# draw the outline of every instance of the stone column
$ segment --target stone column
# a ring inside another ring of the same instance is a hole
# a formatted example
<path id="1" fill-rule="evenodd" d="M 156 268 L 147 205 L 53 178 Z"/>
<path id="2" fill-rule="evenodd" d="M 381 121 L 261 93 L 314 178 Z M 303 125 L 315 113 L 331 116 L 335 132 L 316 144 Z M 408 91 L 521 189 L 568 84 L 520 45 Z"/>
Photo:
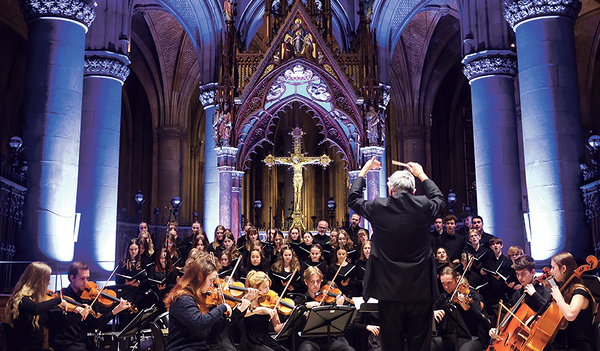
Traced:
<path id="1" fill-rule="evenodd" d="M 119 167 L 119 156 L 122 86 L 129 73 L 129 60 L 127 56 L 105 51 L 88 51 L 85 56 L 82 118 L 77 201 L 77 212 L 81 214 L 80 226 L 81 230 L 76 247 L 75 254 L 76 260 L 87 262 L 93 271 L 100 269 L 111 271 L 114 267 L 116 239 L 117 203 Z"/>
<path id="2" fill-rule="evenodd" d="M 241 220 L 240 216 L 242 195 L 242 179 L 245 173 L 241 171 L 232 171 L 232 184 L 231 207 L 231 230 L 236 239 L 236 241 L 239 236 L 241 231 Z"/>
<path id="3" fill-rule="evenodd" d="M 157 128 L 158 156 L 157 182 L 158 184 L 157 207 L 161 208 L 170 207 L 170 201 L 175 196 L 181 197 L 181 169 L 182 165 L 181 158 L 181 146 L 185 136 L 185 131 L 177 126 L 161 126 Z"/>
<path id="4" fill-rule="evenodd" d="M 232 147 L 223 147 L 216 149 L 217 157 L 217 162 L 219 174 L 219 223 L 227 228 L 231 228 L 232 224 L 232 203 L 235 168 L 235 159 L 239 149 Z M 237 211 L 239 217 L 239 208 Z"/>
<path id="5" fill-rule="evenodd" d="M 474 144 L 478 214 L 483 217 L 486 231 L 501 238 L 507 243 L 524 247 L 525 241 L 521 200 L 521 187 L 515 103 L 514 78 L 516 74 L 516 54 L 507 50 L 487 50 L 468 55 L 463 60 L 465 76 L 469 79 L 471 90 Z"/>
<path id="6" fill-rule="evenodd" d="M 367 173 L 366 184 L 366 196 L 367 200 L 371 201 L 381 196 L 386 196 L 386 193 L 380 194 L 380 174 L 381 170 L 372 170 Z M 384 154 L 384 148 L 376 146 L 371 146 L 367 147 L 361 147 L 361 153 L 365 162 L 374 156 L 381 162 L 383 162 L 382 157 Z M 364 228 L 369 230 L 370 236 L 373 234 L 372 229 L 369 222 L 365 220 L 365 226 Z"/>
<path id="7" fill-rule="evenodd" d="M 537 260 L 545 260 L 557 253 L 566 250 L 581 258 L 590 252 L 590 243 L 585 234 L 583 204 L 579 188 L 580 178 L 579 158 L 583 150 L 583 141 L 580 120 L 580 111 L 574 41 L 574 23 L 582 4 L 576 0 L 555 2 L 551 0 L 531 1 L 511 1 L 505 3 L 505 17 L 516 33 L 522 118 L 523 142 L 526 180 L 530 215 L 532 256 Z"/>
<path id="8" fill-rule="evenodd" d="M 386 196 L 387 192 L 387 167 L 386 146 L 387 142 L 386 137 L 386 133 L 387 120 L 382 131 L 382 143 L 383 153 L 381 157 L 382 166 L 380 172 L 380 192 L 381 196 Z M 379 86 L 381 94 L 381 101 L 379 105 L 380 113 L 386 114 L 385 113 L 391 97 L 390 92 L 391 86 L 380 83 Z M 396 168 L 392 167 L 392 171 Z"/>
<path id="9" fill-rule="evenodd" d="M 28 38 L 24 110 L 26 122 L 23 138 L 29 165 L 27 180 L 28 190 L 25 205 L 25 221 L 20 243 L 19 256 L 25 259 L 72 261 L 74 249 L 75 215 L 79 158 L 85 35 L 95 16 L 94 9 L 84 1 L 72 0 L 52 0 L 46 1 L 28 0 L 22 2 L 22 9 L 28 25 Z"/>
<path id="10" fill-rule="evenodd" d="M 358 174 L 361 172 L 358 170 L 356 171 L 350 171 L 348 172 L 349 176 L 349 186 L 350 188 L 353 182 L 358 176 Z M 363 218 L 361 220 L 360 226 L 363 228 L 365 228 L 365 223 L 363 222 L 367 221 Z M 356 212 L 349 208 L 349 214 L 350 218 Z"/>
<path id="11" fill-rule="evenodd" d="M 217 189 L 219 189 L 219 172 L 217 168 L 217 157 L 215 149 L 216 145 L 213 133 L 213 116 L 215 109 L 215 98 L 218 86 L 217 82 L 200 86 L 200 99 L 205 111 L 205 136 L 204 140 L 205 156 L 204 209 L 204 220 L 203 226 L 205 231 L 211 235 L 214 235 L 214 231 L 219 222 L 219 194 Z"/>

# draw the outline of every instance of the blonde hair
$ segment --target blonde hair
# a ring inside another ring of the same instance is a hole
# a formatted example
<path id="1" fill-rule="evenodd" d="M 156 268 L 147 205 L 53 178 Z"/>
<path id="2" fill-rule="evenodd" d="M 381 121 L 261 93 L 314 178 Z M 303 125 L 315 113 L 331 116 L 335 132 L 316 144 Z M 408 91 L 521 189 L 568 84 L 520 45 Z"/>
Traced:
<path id="1" fill-rule="evenodd" d="M 305 269 L 303 276 L 304 280 L 310 280 L 310 277 L 313 275 L 318 275 L 322 281 L 323 277 L 323 274 L 319 268 L 315 266 L 310 266 Z"/>
<path id="2" fill-rule="evenodd" d="M 47 288 L 49 283 L 52 270 L 47 264 L 38 261 L 29 264 L 17 283 L 10 298 L 7 303 L 4 313 L 5 321 L 12 326 L 14 320 L 18 319 L 19 315 L 19 305 L 24 297 L 30 297 L 34 303 L 38 303 L 44 301 L 47 295 Z M 39 314 L 32 318 L 32 324 L 36 329 L 39 328 Z"/>
<path id="3" fill-rule="evenodd" d="M 267 281 L 270 288 L 271 284 L 271 280 L 265 272 L 252 270 L 247 274 L 246 279 L 246 284 L 245 282 L 246 287 L 250 287 L 255 288 L 262 284 L 263 282 Z"/>

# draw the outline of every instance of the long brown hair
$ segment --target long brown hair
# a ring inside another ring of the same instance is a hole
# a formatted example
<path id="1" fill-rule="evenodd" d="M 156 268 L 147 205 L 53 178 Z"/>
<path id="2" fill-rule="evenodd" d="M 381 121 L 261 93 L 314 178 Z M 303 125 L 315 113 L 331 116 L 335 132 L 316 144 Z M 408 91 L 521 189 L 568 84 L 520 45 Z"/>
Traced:
<path id="1" fill-rule="evenodd" d="M 13 325 L 13 321 L 19 317 L 19 306 L 24 296 L 30 297 L 34 303 L 38 303 L 44 301 L 46 297 L 47 289 L 50 280 L 51 268 L 44 263 L 39 261 L 37 262 L 31 262 L 21 276 L 14 289 L 12 294 L 7 303 L 4 313 L 5 321 L 11 325 Z M 39 328 L 39 316 L 36 315 L 32 320 L 32 324 L 36 329 Z"/>
<path id="2" fill-rule="evenodd" d="M 562 266 L 566 266 L 566 270 L 564 274 L 564 283 L 570 278 L 573 273 L 578 267 L 576 262 L 574 258 L 571 253 L 566 252 L 562 252 L 553 256 L 551 260 L 555 262 L 560 270 Z M 593 296 L 589 290 L 584 286 L 580 277 L 573 277 L 570 281 L 567 287 L 562 288 L 562 293 L 566 301 L 570 304 L 573 294 L 573 292 L 578 289 L 582 289 L 586 290 L 591 298 L 590 304 L 594 304 Z M 592 305 L 593 311 L 595 311 L 595 305 Z"/>
<path id="3" fill-rule="evenodd" d="M 290 263 L 290 267 L 291 271 L 296 269 L 300 270 L 300 264 L 295 252 L 289 245 L 283 245 L 277 257 L 277 261 L 271 266 L 271 271 L 278 273 L 283 273 L 284 267 L 284 262 L 283 255 L 284 251 L 289 250 L 292 254 L 292 258 Z"/>
<path id="4" fill-rule="evenodd" d="M 187 263 L 184 275 L 178 280 L 175 286 L 165 298 L 164 302 L 167 309 L 182 295 L 187 294 L 193 297 L 196 304 L 201 313 L 207 313 L 208 311 L 205 301 L 205 295 L 202 293 L 201 288 L 205 283 L 208 276 L 212 273 L 219 270 L 213 263 L 210 256 L 205 253 L 200 253 L 194 260 Z"/>

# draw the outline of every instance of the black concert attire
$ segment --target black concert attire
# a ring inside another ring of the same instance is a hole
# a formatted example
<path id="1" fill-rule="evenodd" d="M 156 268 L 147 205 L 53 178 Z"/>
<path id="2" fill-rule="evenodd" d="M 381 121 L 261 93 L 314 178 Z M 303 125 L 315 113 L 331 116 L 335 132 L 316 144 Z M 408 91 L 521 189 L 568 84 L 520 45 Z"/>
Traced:
<path id="1" fill-rule="evenodd" d="M 381 351 L 381 346 L 380 335 L 376 336 L 365 328 L 369 325 L 379 326 L 379 318 L 377 312 L 357 312 L 355 317 L 351 324 L 351 329 L 353 334 L 358 336 L 358 343 L 360 347 L 359 350 L 362 351 Z"/>
<path id="2" fill-rule="evenodd" d="M 546 288 L 541 284 L 534 281 L 533 284 L 536 291 L 533 295 L 530 295 L 525 292 L 525 286 L 513 293 L 512 297 L 512 301 L 513 305 L 516 304 L 523 294 L 526 294 L 523 302 L 532 309 L 537 312 L 544 312 L 540 310 L 547 308 L 546 307 L 548 302 L 552 299 L 551 290 Z"/>
<path id="3" fill-rule="evenodd" d="M 270 316 L 268 315 L 263 315 L 254 314 L 254 315 L 243 318 L 245 330 L 245 332 L 242 336 L 240 345 L 242 351 L 288 351 L 288 349 L 278 344 L 269 334 Z"/>
<path id="4" fill-rule="evenodd" d="M 493 238 L 497 238 L 495 236 L 489 233 L 486 233 L 484 230 L 481 234 L 480 244 L 486 248 L 490 249 L 490 245 L 489 240 Z"/>
<path id="5" fill-rule="evenodd" d="M 282 270 L 282 272 L 278 272 L 274 271 L 272 266 L 270 273 L 270 277 L 272 282 L 271 289 L 280 295 L 283 291 L 293 272 L 293 270 L 289 272 Z M 301 274 L 301 269 L 299 269 L 294 275 L 292 279 L 286 292 L 290 292 L 297 293 L 301 288 L 304 285 Z"/>
<path id="6" fill-rule="evenodd" d="M 166 351 L 192 350 L 205 351 L 212 350 L 209 346 L 210 340 L 214 340 L 218 335 L 241 317 L 243 313 L 235 308 L 229 322 L 224 319 L 223 315 L 227 309 L 225 305 L 218 306 L 209 312 L 204 314 L 200 312 L 193 297 L 188 294 L 183 294 L 172 304 L 169 310 L 169 335 L 167 340 Z"/>
<path id="7" fill-rule="evenodd" d="M 252 270 L 257 271 L 261 271 L 267 274 L 268 275 L 270 275 L 270 270 L 267 262 L 265 258 L 263 257 L 261 262 L 262 263 L 257 266 L 252 265 L 249 261 L 246 266 L 241 269 L 240 268 L 239 280 L 243 283 L 245 284 L 247 274 Z"/>
<path id="8" fill-rule="evenodd" d="M 297 256 L 299 260 L 299 261 L 304 262 L 302 261 L 310 260 L 310 250 L 312 246 L 313 245 L 308 245 L 303 242 L 297 246 L 298 250 L 299 251 L 296 251 Z M 324 254 L 324 252 L 322 255 L 325 260 Z"/>
<path id="9" fill-rule="evenodd" d="M 28 296 L 24 296 L 18 306 L 19 313 L 18 318 L 13 320 L 13 329 L 11 333 L 7 333 L 7 351 L 15 351 L 19 350 L 32 351 L 42 350 L 44 341 L 44 328 L 48 322 L 50 309 L 62 303 L 60 297 L 53 298 L 43 302 L 36 303 Z M 32 322 L 36 316 L 39 316 L 37 323 L 39 327 L 35 327 Z"/>
<path id="10" fill-rule="evenodd" d="M 164 304 L 164 298 L 169 291 L 175 286 L 177 278 L 177 272 L 173 267 L 170 271 L 160 272 L 158 271 L 156 265 L 150 269 L 148 278 L 148 282 L 150 285 L 152 290 L 158 298 L 157 305 L 159 310 L 162 312 L 166 311 L 166 308 Z M 163 286 L 164 283 L 165 288 L 159 290 L 159 286 Z"/>
<path id="11" fill-rule="evenodd" d="M 488 283 L 481 291 L 487 305 L 492 306 L 496 306 L 499 304 L 499 300 L 506 301 L 510 301 L 514 291 L 505 283 L 508 282 L 514 281 L 516 276 L 513 268 L 512 267 L 512 261 L 505 255 L 501 254 L 497 259 L 492 251 L 482 268 L 486 273 L 484 280 L 487 276 L 487 281 Z M 494 308 L 488 308 L 487 311 L 490 315 L 497 316 Z M 499 279 L 495 279 L 496 275 Z"/>
<path id="12" fill-rule="evenodd" d="M 469 276 L 468 280 L 471 286 L 476 287 L 484 284 L 488 281 L 487 277 L 483 276 L 481 273 L 481 268 L 484 267 L 485 262 L 495 254 L 489 249 L 480 244 L 477 250 L 470 242 L 467 242 L 466 249 L 467 249 L 467 253 L 473 255 L 473 262 L 469 273 L 467 273 Z M 475 273 L 479 277 L 475 278 L 471 272 Z"/>
<path id="13" fill-rule="evenodd" d="M 302 262 L 301 269 L 301 275 L 303 278 L 304 272 L 309 266 L 316 266 L 320 270 L 323 275 L 323 277 L 328 277 L 329 265 L 326 261 L 322 260 L 318 261 L 320 262 L 313 262 L 310 258 L 307 260 Z"/>
<path id="14" fill-rule="evenodd" d="M 298 351 L 328 351 L 328 340 L 326 336 L 323 337 L 318 337 L 304 338 L 299 347 Z M 350 346 L 347 341 L 344 337 L 331 337 L 331 351 L 355 351 L 355 349 Z M 294 301 L 296 306 L 300 305 L 304 305 L 308 302 L 315 301 L 307 291 L 306 293 L 295 296 Z"/>
<path id="15" fill-rule="evenodd" d="M 466 243 L 464 237 L 458 234 L 451 235 L 444 231 L 441 235 L 437 237 L 436 242 L 436 246 L 445 248 L 448 257 L 451 263 L 456 260 L 460 260 L 461 254 L 465 251 L 465 247 Z"/>
<path id="16" fill-rule="evenodd" d="M 359 259 L 356 263 L 357 276 L 356 277 L 356 292 L 359 296 L 360 295 L 363 289 L 363 284 L 366 271 L 366 268 L 368 260 L 363 261 Z"/>
<path id="17" fill-rule="evenodd" d="M 574 320 L 568 323 L 566 330 L 567 339 L 570 347 L 578 351 L 591 351 L 595 350 L 594 345 L 595 345 L 594 336 L 594 326 L 593 322 L 594 318 L 594 300 L 585 289 L 575 289 L 572 296 L 581 295 L 589 301 L 588 307 L 586 309 L 582 309 Z"/>
<path id="18" fill-rule="evenodd" d="M 326 278 L 327 282 L 333 280 L 334 276 L 339 268 L 339 272 L 335 280 L 336 287 L 346 296 L 350 297 L 360 295 L 360 293 L 356 294 L 355 289 L 357 276 L 357 272 L 356 265 L 350 263 L 340 268 L 339 264 L 335 263 L 330 265 Z M 346 286 L 341 283 L 347 281 L 348 283 Z"/>
<path id="19" fill-rule="evenodd" d="M 288 243 L 289 245 L 296 254 L 296 255 L 300 261 L 302 261 L 300 258 L 299 254 L 300 254 L 299 250 L 300 250 L 299 246 L 303 243 L 302 242 L 299 237 L 298 239 L 288 241 Z"/>
<path id="20" fill-rule="evenodd" d="M 330 237 L 328 234 L 322 235 L 317 232 L 317 233 L 313 235 L 313 244 L 320 244 L 325 249 L 326 246 L 329 246 L 330 238 Z"/>
<path id="21" fill-rule="evenodd" d="M 479 294 L 472 292 L 468 294 L 473 300 L 468 310 L 464 310 L 460 304 L 449 304 L 451 295 L 444 291 L 436 300 L 434 304 L 434 310 L 444 310 L 445 314 L 438 326 L 438 336 L 434 337 L 431 344 L 431 351 L 438 351 L 452 350 L 461 351 L 480 351 L 486 349 L 489 343 L 489 338 L 488 331 L 490 328 L 490 324 L 486 317 L 482 314 L 481 307 L 481 298 Z"/>
<path id="22" fill-rule="evenodd" d="M 52 326 L 48 325 L 50 346 L 56 351 L 80 351 L 89 350 L 92 345 L 87 334 L 102 326 L 106 325 L 114 316 L 112 313 L 113 306 L 106 308 L 99 308 L 97 302 L 92 306 L 95 311 L 101 313 L 100 317 L 94 318 L 90 313 L 84 321 L 79 313 L 69 313 L 65 314 L 58 306 L 51 309 Z M 69 285 L 67 288 L 62 289 L 63 296 L 67 296 L 79 303 L 90 303 L 90 301 L 83 301 L 79 294 L 75 293 Z"/>
<path id="23" fill-rule="evenodd" d="M 406 191 L 399 191 L 388 197 L 367 201 L 363 199 L 364 177 L 358 177 L 352 184 L 349 196 L 349 205 L 352 209 L 370 222 L 373 227 L 372 247 L 364 280 L 363 296 L 365 300 L 375 296 L 378 300 L 382 344 L 384 350 L 404 350 L 404 343 L 406 339 L 409 350 L 428 349 L 430 343 L 433 314 L 432 305 L 437 293 L 437 287 L 431 237 L 429 233 L 430 224 L 434 216 L 438 214 L 445 205 L 444 196 L 432 180 L 427 179 L 422 183 L 426 196 L 416 196 Z"/>
<path id="24" fill-rule="evenodd" d="M 351 225 L 349 227 L 345 228 L 345 229 L 349 236 L 351 240 L 355 243 L 359 241 L 358 236 L 358 232 L 360 229 L 364 229 L 357 225 L 358 226 L 354 227 Z"/>

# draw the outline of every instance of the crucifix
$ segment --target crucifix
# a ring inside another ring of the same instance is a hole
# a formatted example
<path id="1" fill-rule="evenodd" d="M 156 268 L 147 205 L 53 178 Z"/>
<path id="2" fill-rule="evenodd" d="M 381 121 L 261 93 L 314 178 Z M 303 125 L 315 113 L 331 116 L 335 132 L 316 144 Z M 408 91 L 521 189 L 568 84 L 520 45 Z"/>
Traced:
<path id="1" fill-rule="evenodd" d="M 305 156 L 302 152 L 302 135 L 304 134 L 301 128 L 297 127 L 289 134 L 292 136 L 293 144 L 293 153 L 290 153 L 290 157 L 275 157 L 270 153 L 263 161 L 270 169 L 274 165 L 288 165 L 293 172 L 294 202 L 294 208 L 292 216 L 293 220 L 292 227 L 296 226 L 300 228 L 304 228 L 303 221 L 302 222 L 303 217 L 301 209 L 303 178 L 303 170 L 305 165 L 320 165 L 326 168 L 332 160 L 326 154 L 319 157 L 311 157 Z"/>

